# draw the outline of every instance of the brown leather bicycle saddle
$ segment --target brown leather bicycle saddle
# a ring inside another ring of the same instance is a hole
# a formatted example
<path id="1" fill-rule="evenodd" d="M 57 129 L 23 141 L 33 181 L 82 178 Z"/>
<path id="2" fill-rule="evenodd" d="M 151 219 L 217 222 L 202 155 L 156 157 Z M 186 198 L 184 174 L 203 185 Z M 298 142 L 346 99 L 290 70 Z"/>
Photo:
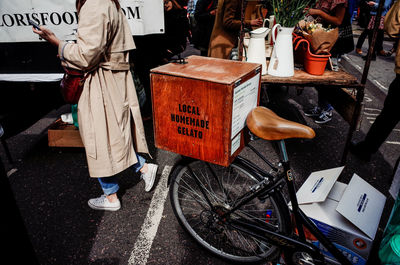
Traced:
<path id="1" fill-rule="evenodd" d="M 252 133 L 261 138 L 267 140 L 278 140 L 292 138 L 308 138 L 310 139 L 315 137 L 315 133 L 313 129 L 307 126 L 294 122 L 281 118 L 268 108 L 262 107 L 256 107 L 248 114 L 246 122 L 248 127 Z"/>

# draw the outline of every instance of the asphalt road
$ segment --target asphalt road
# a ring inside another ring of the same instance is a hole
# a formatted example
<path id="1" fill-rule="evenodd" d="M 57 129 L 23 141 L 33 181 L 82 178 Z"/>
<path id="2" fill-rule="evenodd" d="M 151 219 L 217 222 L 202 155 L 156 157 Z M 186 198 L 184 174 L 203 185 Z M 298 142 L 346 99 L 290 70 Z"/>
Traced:
<path id="1" fill-rule="evenodd" d="M 149 193 L 144 192 L 144 183 L 139 181 L 138 176 L 123 173 L 121 177 L 121 189 L 119 193 L 123 207 L 117 212 L 94 211 L 87 206 L 87 200 L 102 193 L 96 179 L 89 179 L 84 150 L 79 148 L 52 148 L 47 146 L 47 127 L 62 114 L 69 111 L 70 106 L 66 105 L 49 113 L 28 129 L 6 141 L 10 149 L 14 163 L 8 162 L 3 148 L 0 148 L 0 156 L 5 163 L 14 197 L 37 258 L 40 264 L 64 265 L 81 264 L 115 265 L 122 264 L 228 264 L 204 251 L 182 230 L 173 214 L 168 195 L 166 180 L 171 168 L 180 157 L 176 154 L 154 148 L 152 121 L 144 122 L 147 137 L 153 159 L 148 159 L 160 165 L 155 188 Z M 332 121 L 325 125 L 318 125 L 302 114 L 302 109 L 317 101 L 316 91 L 312 88 L 305 88 L 302 94 L 298 96 L 296 89 L 290 87 L 271 92 L 270 96 L 277 104 L 280 114 L 304 122 L 316 131 L 316 137 L 312 140 L 287 140 L 287 147 L 298 188 L 311 172 L 339 166 L 349 125 L 336 113 Z M 377 236 L 379 238 L 386 223 L 393 201 L 388 192 L 392 177 L 394 164 L 400 154 L 399 135 L 398 127 L 369 163 L 362 162 L 352 155 L 348 156 L 345 168 L 339 180 L 347 183 L 354 173 L 362 177 L 388 197 Z M 360 139 L 364 136 L 377 112 L 381 108 L 385 94 L 371 82 L 367 86 L 366 96 L 367 100 L 360 130 L 355 133 L 354 139 Z M 16 261 L 24 257 L 29 257 L 29 246 L 25 246 L 21 226 L 11 226 L 17 219 L 12 211 L 3 211 L 6 219 L 10 221 L 6 229 L 10 245 L 13 240 L 17 241 L 12 249 L 5 250 Z M 272 159 L 278 158 L 269 142 L 258 140 L 253 143 L 259 151 Z M 371 71 L 381 63 L 385 65 L 389 62 L 393 68 L 393 57 L 382 62 L 380 57 L 372 66 Z M 350 72 L 359 75 L 354 63 L 342 62 Z M 256 160 L 255 156 L 247 148 L 242 152 L 243 156 Z M 370 264 L 378 264 L 371 258 Z M 11 250 L 17 253 L 11 255 Z M 390 80 L 389 76 L 384 79 Z"/>

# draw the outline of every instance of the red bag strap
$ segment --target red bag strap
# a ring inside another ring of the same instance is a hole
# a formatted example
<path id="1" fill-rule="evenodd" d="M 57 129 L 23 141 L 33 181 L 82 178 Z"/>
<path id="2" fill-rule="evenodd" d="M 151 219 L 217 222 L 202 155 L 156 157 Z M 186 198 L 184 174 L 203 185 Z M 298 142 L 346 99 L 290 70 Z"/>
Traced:
<path id="1" fill-rule="evenodd" d="M 208 6 L 207 7 L 207 11 L 210 10 L 214 3 L 214 0 L 212 0 Z"/>

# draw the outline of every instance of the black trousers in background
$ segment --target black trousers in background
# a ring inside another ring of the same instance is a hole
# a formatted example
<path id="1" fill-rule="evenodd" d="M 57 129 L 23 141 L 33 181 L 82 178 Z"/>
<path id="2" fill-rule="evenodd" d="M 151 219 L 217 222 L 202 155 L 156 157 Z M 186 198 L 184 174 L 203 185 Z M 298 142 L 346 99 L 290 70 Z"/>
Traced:
<path id="1" fill-rule="evenodd" d="M 356 45 L 356 48 L 361 49 L 364 41 L 368 35 L 368 41 L 370 46 L 372 41 L 373 30 L 365 29 L 364 29 L 359 38 Z M 374 48 L 373 52 L 376 53 L 382 51 L 383 51 L 383 45 L 384 35 L 384 31 L 380 29 L 378 29 Z"/>
<path id="2" fill-rule="evenodd" d="M 368 29 L 364 29 L 360 35 L 357 42 L 356 47 L 356 48 L 361 49 L 364 42 L 368 35 Z"/>
<path id="3" fill-rule="evenodd" d="M 377 35 L 374 48 L 374 52 L 375 54 L 379 52 L 383 51 L 383 46 L 384 34 L 384 30 L 380 29 L 377 30 Z M 371 45 L 372 41 L 373 30 L 368 30 L 368 37 L 369 45 Z"/>
<path id="4" fill-rule="evenodd" d="M 400 74 L 396 74 L 396 78 L 392 82 L 389 87 L 388 93 L 384 102 L 384 106 L 381 112 L 376 119 L 369 130 L 363 143 L 363 147 L 372 154 L 373 153 L 377 152 L 382 143 L 383 143 L 400 120 Z"/>

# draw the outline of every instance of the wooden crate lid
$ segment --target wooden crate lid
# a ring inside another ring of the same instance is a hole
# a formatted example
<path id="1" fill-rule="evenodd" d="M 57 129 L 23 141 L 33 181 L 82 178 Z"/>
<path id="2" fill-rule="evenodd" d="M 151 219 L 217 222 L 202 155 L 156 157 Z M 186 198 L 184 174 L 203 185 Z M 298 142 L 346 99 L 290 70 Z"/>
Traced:
<path id="1" fill-rule="evenodd" d="M 262 65 L 253 63 L 235 61 L 222 59 L 192 55 L 186 58 L 187 64 L 171 63 L 152 69 L 150 73 L 162 74 L 208 81 L 211 82 L 226 84 L 232 84 L 242 77 L 253 71 Z"/>

